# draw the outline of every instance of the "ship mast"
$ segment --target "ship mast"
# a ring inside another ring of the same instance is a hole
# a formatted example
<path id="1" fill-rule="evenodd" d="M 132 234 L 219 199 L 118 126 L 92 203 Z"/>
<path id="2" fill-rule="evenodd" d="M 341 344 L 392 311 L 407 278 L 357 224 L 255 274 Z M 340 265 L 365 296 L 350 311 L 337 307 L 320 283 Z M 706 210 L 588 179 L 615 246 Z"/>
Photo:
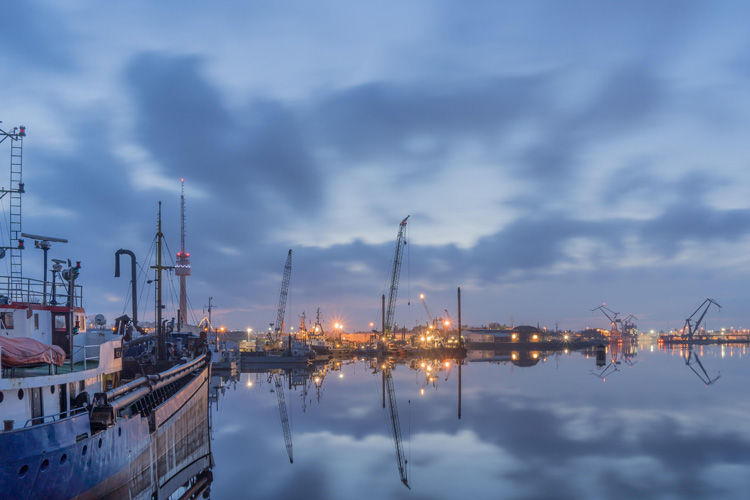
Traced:
<path id="1" fill-rule="evenodd" d="M 184 179 L 181 179 L 181 246 L 178 254 L 175 266 L 175 275 L 180 277 L 180 299 L 178 317 L 178 331 L 182 331 L 183 324 L 187 324 L 187 304 L 186 277 L 191 275 L 191 268 L 189 260 L 190 254 L 185 251 L 185 207 L 184 184 Z"/>
<path id="2" fill-rule="evenodd" d="M 157 305 L 156 319 L 157 343 L 157 354 L 158 360 L 162 361 L 166 359 L 166 332 L 162 320 L 162 271 L 172 269 L 171 266 L 162 266 L 162 249 L 163 235 L 161 225 L 161 201 L 159 202 L 158 219 L 157 242 L 157 262 L 156 266 L 151 266 L 152 269 L 156 269 L 157 276 L 156 281 Z"/>

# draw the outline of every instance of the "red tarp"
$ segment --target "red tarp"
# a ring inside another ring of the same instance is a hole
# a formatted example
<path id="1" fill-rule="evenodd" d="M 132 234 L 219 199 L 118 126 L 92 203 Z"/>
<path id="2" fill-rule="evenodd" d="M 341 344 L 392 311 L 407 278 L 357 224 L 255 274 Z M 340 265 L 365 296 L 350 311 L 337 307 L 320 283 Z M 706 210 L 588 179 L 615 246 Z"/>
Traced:
<path id="1" fill-rule="evenodd" d="M 2 356 L 0 361 L 3 367 L 15 367 L 39 363 L 54 364 L 58 366 L 62 366 L 65 360 L 65 352 L 60 346 L 49 345 L 30 338 L 18 338 L 0 337 L 0 347 Z"/>

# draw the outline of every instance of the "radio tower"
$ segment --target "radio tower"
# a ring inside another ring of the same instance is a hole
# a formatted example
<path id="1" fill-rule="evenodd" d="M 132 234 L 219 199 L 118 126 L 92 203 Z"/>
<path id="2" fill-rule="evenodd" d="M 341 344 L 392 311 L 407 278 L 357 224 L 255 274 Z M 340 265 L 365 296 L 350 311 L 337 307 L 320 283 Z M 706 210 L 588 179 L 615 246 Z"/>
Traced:
<path id="1" fill-rule="evenodd" d="M 178 331 L 182 331 L 182 326 L 187 324 L 187 304 L 186 281 L 186 277 L 191 275 L 191 268 L 189 260 L 190 254 L 185 251 L 185 207 L 184 184 L 184 179 L 181 179 L 181 243 L 180 250 L 177 254 L 177 258 L 175 266 L 175 274 L 180 277 L 180 295 Z"/>

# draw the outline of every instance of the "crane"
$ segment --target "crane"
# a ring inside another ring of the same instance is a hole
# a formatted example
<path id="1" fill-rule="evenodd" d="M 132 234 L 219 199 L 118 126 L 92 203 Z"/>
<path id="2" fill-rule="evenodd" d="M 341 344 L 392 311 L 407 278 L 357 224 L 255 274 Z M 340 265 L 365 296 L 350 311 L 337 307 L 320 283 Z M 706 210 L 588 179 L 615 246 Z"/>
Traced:
<path id="1" fill-rule="evenodd" d="M 716 305 L 719 309 L 723 308 L 717 302 L 710 298 L 707 298 L 695 311 L 690 317 L 686 319 L 685 327 L 683 329 L 683 337 L 687 336 L 689 340 L 692 340 L 695 332 L 698 331 L 699 327 L 707 312 L 711 305 L 712 304 Z M 699 318 L 694 324 L 693 322 L 693 318 L 700 310 L 704 305 L 706 306 Z"/>
<path id="2" fill-rule="evenodd" d="M 424 294 L 420 294 L 420 300 L 421 300 L 426 313 L 428 317 L 430 323 L 429 324 L 434 326 L 435 325 L 435 321 L 426 303 Z"/>
<path id="3" fill-rule="evenodd" d="M 286 305 L 291 275 L 292 255 L 292 250 L 289 249 L 287 258 L 284 269 L 282 282 L 277 307 L 277 316 L 275 324 L 273 324 L 273 332 L 276 337 L 280 337 L 283 336 L 284 330 L 284 321 Z"/>
<path id="4" fill-rule="evenodd" d="M 405 234 L 405 230 L 409 216 L 407 216 L 400 224 L 397 239 L 397 244 L 393 258 L 388 299 L 388 304 L 385 317 L 385 323 L 383 326 L 383 335 L 384 339 L 393 334 L 393 324 L 395 305 L 400 276 L 401 264 L 403 255 L 403 251 L 406 244 Z"/>
<path id="5" fill-rule="evenodd" d="M 290 463 L 293 463 L 293 453 L 291 432 L 288 417 L 285 400 L 284 391 L 281 381 L 281 377 L 277 374 L 273 374 L 276 396 L 278 405 L 278 409 L 284 436 L 285 444 Z"/>
<path id="6" fill-rule="evenodd" d="M 611 321 L 611 333 L 619 333 L 619 330 L 617 328 L 617 323 L 622 323 L 621 319 L 618 318 L 619 312 L 616 312 L 607 307 L 606 308 L 606 304 L 602 304 L 602 305 L 598 307 L 590 310 L 593 311 L 599 310 Z"/>

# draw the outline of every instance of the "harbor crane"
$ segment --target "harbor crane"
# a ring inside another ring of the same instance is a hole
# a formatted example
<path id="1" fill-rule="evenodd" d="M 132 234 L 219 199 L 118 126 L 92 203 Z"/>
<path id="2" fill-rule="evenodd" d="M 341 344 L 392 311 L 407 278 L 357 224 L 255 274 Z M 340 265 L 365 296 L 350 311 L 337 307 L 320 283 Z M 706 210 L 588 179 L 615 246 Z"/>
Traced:
<path id="1" fill-rule="evenodd" d="M 618 318 L 619 312 L 616 312 L 606 306 L 606 304 L 602 304 L 602 305 L 589 311 L 594 311 L 599 310 L 610 320 L 611 326 L 611 333 L 619 333 L 617 326 L 618 323 L 622 324 L 622 320 Z"/>
<path id="2" fill-rule="evenodd" d="M 434 329 L 435 325 L 435 320 L 432 315 L 426 303 L 424 294 L 420 294 L 420 299 L 422 303 L 428 318 L 429 322 L 429 324 L 433 326 Z"/>
<path id="3" fill-rule="evenodd" d="M 708 310 L 712 304 L 716 305 L 719 309 L 723 308 L 717 302 L 710 298 L 707 298 L 695 311 L 687 320 L 683 329 L 682 338 L 686 337 L 692 341 L 694 333 L 698 331 L 701 323 L 703 320 Z M 696 322 L 692 322 L 694 317 L 705 305 L 705 308 Z"/>
<path id="4" fill-rule="evenodd" d="M 405 231 L 409 215 L 400 223 L 397 239 L 397 243 L 392 263 L 390 279 L 390 284 L 388 298 L 388 303 L 383 326 L 383 339 L 394 336 L 393 327 L 394 312 L 400 276 L 401 266 L 404 248 L 406 244 Z"/>
<path id="5" fill-rule="evenodd" d="M 281 287 L 277 307 L 277 315 L 275 323 L 271 324 L 273 331 L 273 336 L 277 338 L 283 337 L 285 324 L 284 322 L 287 299 L 291 275 L 292 257 L 292 249 L 289 249 L 287 258 L 284 269 Z"/>

